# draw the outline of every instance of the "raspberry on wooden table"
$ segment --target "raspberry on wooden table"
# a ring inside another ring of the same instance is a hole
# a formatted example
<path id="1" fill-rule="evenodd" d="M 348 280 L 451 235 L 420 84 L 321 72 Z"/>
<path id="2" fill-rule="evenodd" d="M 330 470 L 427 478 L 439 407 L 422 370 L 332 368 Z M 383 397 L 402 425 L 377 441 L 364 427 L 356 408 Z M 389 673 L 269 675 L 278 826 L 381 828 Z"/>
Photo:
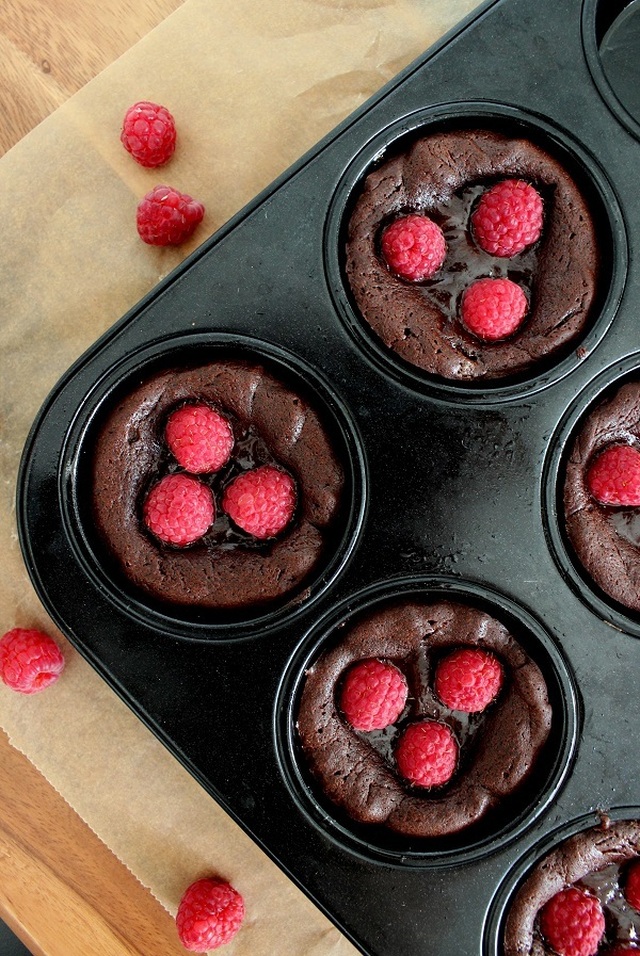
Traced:
<path id="1" fill-rule="evenodd" d="M 197 881 L 190 885 L 182 896 L 176 916 L 176 923 L 179 937 L 186 949 L 200 953 L 217 948 L 229 942 L 238 933 L 245 914 L 244 897 L 227 882 L 216 878 L 206 878 Z"/>
<path id="2" fill-rule="evenodd" d="M 222 503 L 222 508 L 239 528 L 259 539 L 265 539 L 276 536 L 288 525 L 292 518 L 295 510 L 297 499 L 295 482 L 289 474 L 271 465 L 265 465 L 242 473 L 231 482 L 225 490 Z"/>
<path id="3" fill-rule="evenodd" d="M 476 240 L 483 250 L 498 257 L 511 257 L 523 251 L 529 246 L 538 241 L 542 232 L 543 218 L 543 201 L 537 190 L 530 184 L 522 180 L 508 179 L 496 184 L 484 192 L 471 218 Z"/>
<path id="4" fill-rule="evenodd" d="M 438 225 L 426 216 L 411 213 L 394 221 L 384 230 L 381 240 L 381 249 L 384 260 L 391 271 L 402 278 L 413 281 L 419 281 L 430 278 L 440 269 L 446 256 L 446 242 L 442 231 Z"/>
<path id="5" fill-rule="evenodd" d="M 605 505 L 632 506 L 640 506 L 640 451 L 632 446 L 620 444 L 609 446 L 594 459 L 587 471 L 586 481 L 590 492 L 596 500 Z"/>
<path id="6" fill-rule="evenodd" d="M 144 520 L 147 527 L 154 535 L 164 542 L 178 546 L 189 545 L 203 536 L 215 519 L 215 507 L 212 493 L 208 486 L 193 477 L 181 473 L 166 475 L 151 488 L 144 502 L 143 509 Z"/>
<path id="7" fill-rule="evenodd" d="M 484 278 L 472 283 L 464 292 L 461 302 L 461 319 L 466 328 L 479 339 L 490 341 L 496 341 L 507 338 L 515 332 L 521 324 L 528 310 L 528 300 L 522 288 L 511 280 L 503 278 L 498 279 Z"/>
<path id="8" fill-rule="evenodd" d="M 357 663 L 348 670 L 340 693 L 340 707 L 346 718 L 354 729 L 364 731 L 380 730 L 395 722 L 404 709 L 408 694 L 407 680 L 395 665 L 376 659 L 368 659 Z"/>
<path id="9" fill-rule="evenodd" d="M 234 444 L 233 432 L 229 421 L 220 413 L 206 404 L 198 403 L 184 405 L 174 411 L 168 418 L 165 433 L 169 448 L 180 465 L 188 471 L 196 474 L 217 472 L 229 460 Z"/>
<path id="10" fill-rule="evenodd" d="M 125 148 L 140 165 L 150 168 L 155 168 L 166 163 L 174 153 L 176 142 L 176 129 L 173 115 L 163 106 L 147 101 L 141 101 L 132 105 L 126 112 L 121 133 L 121 140 Z"/>
<path id="11" fill-rule="evenodd" d="M 590 894 L 575 887 L 569 887 L 560 891 L 545 904 L 540 913 L 540 929 L 545 939 L 559 956 L 595 956 L 605 929 L 605 919 L 600 901 Z"/>
<path id="12" fill-rule="evenodd" d="M 635 909 L 640 911 L 640 858 L 632 863 L 627 869 L 624 885 L 624 895 L 629 905 Z"/>
<path id="13" fill-rule="evenodd" d="M 56 643 L 47 634 L 35 629 L 15 628 L 5 633 L 0 640 L 0 675 L 4 683 L 9 687 L 24 694 L 33 694 L 42 690 L 57 681 L 64 667 L 64 658 Z"/>
<path id="14" fill-rule="evenodd" d="M 203 205 L 192 198 L 167 185 L 158 185 L 144 196 L 137 206 L 136 220 L 138 232 L 142 240 L 148 244 L 160 246 L 179 245 L 191 236 L 204 217 L 205 209 Z"/>
<path id="15" fill-rule="evenodd" d="M 503 668 L 500 662 L 492 653 L 476 648 L 459 648 L 441 659 L 435 671 L 434 686 L 437 695 L 444 704 L 454 710 L 470 713 L 483 711 L 497 695 L 503 683 Z"/>
<path id="16" fill-rule="evenodd" d="M 458 743 L 452 731 L 447 725 L 434 720 L 425 720 L 408 726 L 399 739 L 395 752 L 397 767 L 402 776 L 416 786 L 425 787 L 439 786 L 447 782 L 453 775 L 457 766 L 459 751 Z"/>

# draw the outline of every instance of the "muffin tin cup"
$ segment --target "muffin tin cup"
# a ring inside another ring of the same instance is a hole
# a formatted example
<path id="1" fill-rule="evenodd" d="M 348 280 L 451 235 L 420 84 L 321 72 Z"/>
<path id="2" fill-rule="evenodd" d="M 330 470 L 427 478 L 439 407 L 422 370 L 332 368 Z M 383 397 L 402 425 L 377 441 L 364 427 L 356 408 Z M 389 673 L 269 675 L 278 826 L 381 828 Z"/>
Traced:
<path id="1" fill-rule="evenodd" d="M 587 40 L 604 0 L 491 0 L 378 94 L 205 243 L 76 362 L 47 398 L 26 444 L 18 480 L 17 523 L 25 564 L 42 602 L 60 629 L 175 757 L 367 956 L 480 956 L 491 943 L 489 929 L 504 910 L 501 893 L 539 846 L 547 846 L 582 813 L 640 804 L 628 743 L 637 736 L 638 620 L 600 595 L 576 565 L 562 531 L 561 482 L 566 445 L 586 410 L 605 391 L 640 366 L 638 347 L 640 207 L 636 179 L 639 146 L 594 82 Z M 91 444 L 108 403 L 143 371 L 174 361 L 222 354 L 254 355 L 312 397 L 330 425 L 347 475 L 344 517 L 326 562 L 302 592 L 277 607 L 223 618 L 154 604 L 116 577 L 95 540 L 86 480 Z M 573 349 L 517 380 L 460 386 L 424 375 L 391 357 L 365 329 L 350 300 L 343 277 L 344 225 L 355 191 L 368 169 L 423 130 L 476 125 L 525 134 L 567 163 L 592 200 L 602 246 L 603 282 L 589 326 Z M 532 775 L 529 795 L 489 826 L 425 848 L 354 828 L 325 801 L 300 758 L 293 721 L 304 668 L 356 616 L 396 595 L 445 595 L 486 609 L 516 631 L 545 672 L 557 705 L 556 730 L 541 780 Z"/>
<path id="2" fill-rule="evenodd" d="M 327 221 L 324 247 L 327 281 L 337 309 L 349 331 L 367 356 L 382 369 L 410 387 L 434 396 L 469 404 L 494 404 L 533 395 L 570 373 L 596 348 L 610 325 L 621 297 L 626 275 L 627 253 L 623 218 L 615 192 L 597 159 L 569 134 L 545 117 L 502 103 L 460 101 L 447 103 L 416 112 L 385 128 L 368 143 L 349 165 L 334 194 Z M 349 217 L 364 178 L 391 156 L 401 152 L 420 137 L 440 132 L 481 129 L 531 141 L 545 150 L 567 169 L 584 194 L 597 225 L 601 270 L 600 284 L 585 331 L 554 354 L 535 362 L 531 369 L 512 376 L 464 381 L 443 378 L 408 362 L 387 347 L 361 315 L 352 295 L 344 269 L 344 254 Z"/>
<path id="3" fill-rule="evenodd" d="M 193 640 L 243 638 L 258 631 L 263 635 L 303 610 L 322 594 L 344 569 L 356 545 L 367 508 L 367 466 L 357 428 L 347 408 L 321 374 L 291 354 L 268 343 L 246 337 L 195 333 L 161 340 L 137 350 L 109 369 L 86 396 L 66 437 L 61 462 L 61 504 L 65 530 L 79 564 L 96 585 L 124 614 L 153 626 L 156 630 Z M 162 603 L 128 581 L 109 555 L 105 543 L 96 530 L 88 490 L 92 484 L 90 467 L 100 422 L 133 387 L 158 371 L 177 370 L 235 357 L 266 367 L 274 376 L 307 397 L 311 405 L 319 411 L 345 471 L 344 499 L 335 523 L 338 529 L 326 546 L 327 554 L 316 568 L 291 593 L 262 607 L 246 607 L 235 612 Z"/>
<path id="4" fill-rule="evenodd" d="M 640 819 L 640 806 L 618 806 L 608 808 L 604 811 L 592 810 L 570 820 L 548 834 L 531 848 L 506 875 L 498 888 L 487 914 L 484 930 L 482 956 L 503 956 L 503 936 L 510 905 L 516 893 L 538 863 L 568 839 L 585 831 L 599 826 L 608 821 L 615 823 L 625 821 L 635 821 Z"/>
<path id="5" fill-rule="evenodd" d="M 581 717 L 574 679 L 562 654 L 542 625 L 528 611 L 496 592 L 475 583 L 447 578 L 413 576 L 380 582 L 351 596 L 318 621 L 303 639 L 286 670 L 276 699 L 274 732 L 280 767 L 295 804 L 307 819 L 343 847 L 372 861 L 397 866 L 442 868 L 474 861 L 500 849 L 523 833 L 556 797 L 571 767 L 578 741 Z M 550 735 L 531 773 L 514 794 L 501 800 L 487 817 L 457 833 L 437 838 L 409 838 L 380 826 L 357 823 L 324 796 L 320 783 L 314 780 L 295 728 L 306 672 L 326 649 L 340 643 L 351 627 L 362 618 L 391 605 L 413 602 L 427 604 L 448 601 L 484 611 L 504 625 L 539 667 L 545 679 L 553 714 Z"/>
<path id="6" fill-rule="evenodd" d="M 584 0 L 582 19 L 582 33 L 585 55 L 594 81 L 608 107 L 618 120 L 631 134 L 640 139 L 640 100 L 638 96 L 637 71 L 633 56 L 637 48 L 637 41 L 640 36 L 640 8 L 635 0 Z"/>
<path id="7" fill-rule="evenodd" d="M 613 627 L 636 637 L 640 637 L 640 613 L 623 605 L 602 590 L 585 569 L 567 537 L 564 518 L 563 492 L 565 480 L 565 463 L 572 444 L 581 424 L 592 409 L 630 380 L 640 380 L 640 353 L 636 353 L 602 372 L 576 398 L 560 421 L 557 430 L 551 439 L 543 473 L 543 516 L 550 549 L 564 578 L 568 581 L 580 599 L 591 608 L 596 615 Z"/>

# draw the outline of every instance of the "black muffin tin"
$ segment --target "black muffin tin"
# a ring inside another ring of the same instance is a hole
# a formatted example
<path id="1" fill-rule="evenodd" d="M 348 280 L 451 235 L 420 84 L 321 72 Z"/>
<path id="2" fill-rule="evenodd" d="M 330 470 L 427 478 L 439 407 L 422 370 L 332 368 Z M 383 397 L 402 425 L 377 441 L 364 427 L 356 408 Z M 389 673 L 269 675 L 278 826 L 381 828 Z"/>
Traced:
<path id="1" fill-rule="evenodd" d="M 640 817 L 639 785 L 632 744 L 640 730 L 636 669 L 640 661 L 640 619 L 598 592 L 576 564 L 560 523 L 563 460 L 571 435 L 590 406 L 625 378 L 640 377 L 640 274 L 637 259 L 640 223 L 637 176 L 640 131 L 626 68 L 607 46 L 622 24 L 637 22 L 636 4 L 598 0 L 498 0 L 485 5 L 330 135 L 198 250 L 79 359 L 49 396 L 30 434 L 20 472 L 17 507 L 19 533 L 27 568 L 50 615 L 84 656 L 195 777 L 364 952 L 373 956 L 452 956 L 500 953 L 500 926 L 512 889 L 541 852 L 565 833 L 595 822 L 600 808 L 618 816 Z M 100 418 L 119 393 L 151 369 L 207 360 L 220 354 L 249 355 L 308 392 L 323 414 L 346 467 L 344 525 L 331 553 L 302 595 L 271 609 L 225 617 L 158 606 L 117 578 L 92 530 L 88 461 Z M 602 284 L 589 327 L 571 349 L 517 379 L 471 385 L 437 380 L 399 361 L 375 340 L 354 310 L 342 272 L 345 218 L 362 175 L 391 149 L 420 130 L 477 126 L 529 137 L 560 158 L 580 182 L 594 210 L 603 262 Z M 306 665 L 354 619 L 387 601 L 408 598 L 461 600 L 485 609 L 507 624 L 543 669 L 549 684 L 555 719 L 544 759 L 505 813 L 452 838 L 416 843 L 354 825 L 321 797 L 300 758 L 295 730 L 296 705 Z"/>

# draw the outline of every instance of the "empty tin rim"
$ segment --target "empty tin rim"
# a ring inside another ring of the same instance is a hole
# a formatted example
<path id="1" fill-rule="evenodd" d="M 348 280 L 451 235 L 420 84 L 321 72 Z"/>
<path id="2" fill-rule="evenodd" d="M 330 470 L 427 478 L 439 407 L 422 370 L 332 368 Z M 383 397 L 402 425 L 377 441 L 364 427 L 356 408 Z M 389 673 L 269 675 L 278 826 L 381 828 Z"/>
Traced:
<path id="1" fill-rule="evenodd" d="M 640 139 L 640 102 L 637 91 L 638 87 L 637 56 L 631 57 L 631 50 L 623 47 L 617 53 L 615 46 L 625 35 L 632 21 L 635 30 L 640 30 L 640 5 L 637 0 L 584 0 L 581 23 L 583 46 L 586 60 L 594 82 L 600 94 L 614 116 L 631 134 Z"/>
<path id="2" fill-rule="evenodd" d="M 508 105 L 484 102 L 454 102 L 409 114 L 386 128 L 367 143 L 352 160 L 339 183 L 329 208 L 324 237 L 324 259 L 327 282 L 337 310 L 346 327 L 367 358 L 380 370 L 420 392 L 454 401 L 484 405 L 500 403 L 538 392 L 569 374 L 593 351 L 610 325 L 621 297 L 627 269 L 627 243 L 623 217 L 613 189 L 596 159 L 582 146 L 549 120 Z M 562 163 L 581 188 L 590 206 L 600 239 L 601 277 L 588 324 L 584 331 L 554 354 L 512 377 L 458 381 L 437 376 L 405 360 L 385 345 L 361 315 L 352 295 L 345 271 L 345 238 L 351 209 L 362 180 L 388 156 L 425 134 L 442 130 L 462 130 L 475 128 L 493 130 L 536 142 Z"/>
<path id="3" fill-rule="evenodd" d="M 277 694 L 274 712 L 274 729 L 276 752 L 281 772 L 297 810 L 336 844 L 370 861 L 400 866 L 415 866 L 436 868 L 471 862 L 490 854 L 519 836 L 542 814 L 557 795 L 566 778 L 575 756 L 580 718 L 578 699 L 572 674 L 559 648 L 539 622 L 526 610 L 501 594 L 477 583 L 438 576 L 413 576 L 392 579 L 372 585 L 347 599 L 323 615 L 305 636 L 286 667 Z M 405 600 L 426 603 L 445 600 L 464 604 L 485 611 L 503 623 L 540 668 L 545 678 L 553 712 L 552 727 L 532 778 L 512 796 L 504 799 L 492 813 L 464 830 L 446 837 L 414 839 L 395 834 L 383 826 L 357 823 L 326 797 L 310 773 L 296 731 L 297 713 L 307 670 L 325 649 L 339 643 L 347 628 L 365 614 Z"/>
<path id="4" fill-rule="evenodd" d="M 116 363 L 97 381 L 80 406 L 65 439 L 58 478 L 64 528 L 76 558 L 84 572 L 121 612 L 158 630 L 194 640 L 239 638 L 266 632 L 301 613 L 331 585 L 349 561 L 362 528 L 367 504 L 367 467 L 361 440 L 349 410 L 320 373 L 286 350 L 249 337 L 219 333 L 190 333 L 153 342 Z M 173 368 L 184 368 L 235 357 L 263 365 L 279 379 L 289 384 L 319 412 L 345 474 L 341 512 L 333 522 L 333 536 L 319 565 L 290 593 L 266 606 L 241 608 L 236 612 L 173 604 L 164 605 L 131 582 L 109 559 L 107 548 L 94 527 L 86 476 L 91 466 L 91 448 L 101 420 L 117 400 L 152 373 Z"/>

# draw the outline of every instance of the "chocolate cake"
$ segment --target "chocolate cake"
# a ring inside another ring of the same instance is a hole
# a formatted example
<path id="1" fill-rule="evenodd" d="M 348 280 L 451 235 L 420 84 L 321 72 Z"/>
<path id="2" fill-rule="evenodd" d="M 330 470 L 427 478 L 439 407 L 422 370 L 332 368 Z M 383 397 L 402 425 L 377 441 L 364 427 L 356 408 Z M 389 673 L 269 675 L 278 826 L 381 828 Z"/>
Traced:
<path id="1" fill-rule="evenodd" d="M 349 219 L 346 246 L 346 274 L 357 309 L 379 339 L 404 360 L 443 379 L 465 381 L 499 379 L 523 373 L 576 342 L 588 322 L 597 286 L 599 261 L 594 224 L 586 200 L 570 174 L 554 157 L 527 139 L 510 138 L 488 129 L 435 132 L 416 140 L 403 154 L 395 155 L 367 175 Z M 498 258 L 485 253 L 474 239 L 471 217 L 483 192 L 497 181 L 514 177 L 536 186 L 544 203 L 544 221 L 541 239 L 512 258 Z M 381 231 L 398 217 L 418 213 L 431 218 L 442 228 L 447 244 L 445 263 L 433 277 L 421 282 L 404 281 L 388 268 L 380 251 Z M 522 286 L 529 300 L 529 312 L 522 324 L 512 336 L 498 342 L 485 342 L 463 327 L 459 314 L 461 296 L 473 281 L 486 277 L 507 278 Z"/>
<path id="2" fill-rule="evenodd" d="M 306 761 L 319 789 L 355 821 L 385 826 L 408 837 L 429 838 L 453 834 L 478 821 L 521 785 L 533 768 L 549 734 L 552 715 L 545 680 L 539 668 L 500 622 L 478 609 L 459 603 L 440 601 L 436 603 L 392 603 L 356 622 L 333 648 L 326 650 L 307 672 L 298 712 L 298 733 Z M 397 722 L 384 730 L 367 733 L 354 730 L 339 709 L 340 688 L 349 667 L 359 660 L 377 658 L 400 669 L 408 682 L 408 703 Z M 505 680 L 497 699 L 478 715 L 452 711 L 439 700 L 433 688 L 433 674 L 438 662 L 448 651 L 463 647 L 479 648 L 494 654 L 504 667 Z M 395 743 L 404 729 L 428 717 L 447 725 L 456 736 L 460 750 L 459 764 L 451 780 L 443 786 L 427 788 L 413 786 L 399 775 L 394 756 Z"/>
<path id="3" fill-rule="evenodd" d="M 567 460 L 564 487 L 564 513 L 566 532 L 577 557 L 589 575 L 605 593 L 621 604 L 635 611 L 640 610 L 640 507 L 622 507 L 603 504 L 597 501 L 590 492 L 587 482 L 588 467 L 604 449 L 620 444 L 640 448 L 640 383 L 632 382 L 623 386 L 611 397 L 602 402 L 589 413 L 574 440 Z"/>
<path id="4" fill-rule="evenodd" d="M 624 891 L 625 872 L 628 865 L 640 857 L 640 822 L 635 820 L 610 823 L 605 817 L 602 825 L 589 829 L 567 839 L 538 863 L 518 890 L 507 916 L 504 933 L 504 956 L 552 956 L 554 952 L 540 931 L 540 912 L 548 901 L 565 888 L 574 886 L 601 900 L 605 919 L 605 930 L 597 950 L 598 955 L 611 952 L 614 946 L 637 943 L 640 932 L 640 913 L 625 900 Z"/>
<path id="5" fill-rule="evenodd" d="M 133 389 L 111 409 L 96 438 L 93 465 L 93 514 L 97 530 L 120 571 L 131 583 L 159 601 L 217 609 L 235 609 L 263 605 L 289 594 L 300 596 L 304 585 L 331 548 L 339 518 L 345 476 L 322 419 L 304 396 L 293 391 L 262 366 L 238 360 L 212 362 L 198 367 L 160 371 Z M 197 476 L 211 487 L 216 504 L 216 520 L 204 537 L 187 547 L 176 547 L 157 539 L 143 522 L 143 501 L 149 489 L 161 476 L 181 471 L 167 447 L 164 432 L 169 413 L 188 402 L 206 403 L 225 415 L 233 429 L 235 445 L 230 462 L 212 476 Z M 244 470 L 270 464 L 292 476 L 297 486 L 297 509 L 291 524 L 277 537 L 262 541 L 234 526 L 220 507 L 225 488 Z"/>

